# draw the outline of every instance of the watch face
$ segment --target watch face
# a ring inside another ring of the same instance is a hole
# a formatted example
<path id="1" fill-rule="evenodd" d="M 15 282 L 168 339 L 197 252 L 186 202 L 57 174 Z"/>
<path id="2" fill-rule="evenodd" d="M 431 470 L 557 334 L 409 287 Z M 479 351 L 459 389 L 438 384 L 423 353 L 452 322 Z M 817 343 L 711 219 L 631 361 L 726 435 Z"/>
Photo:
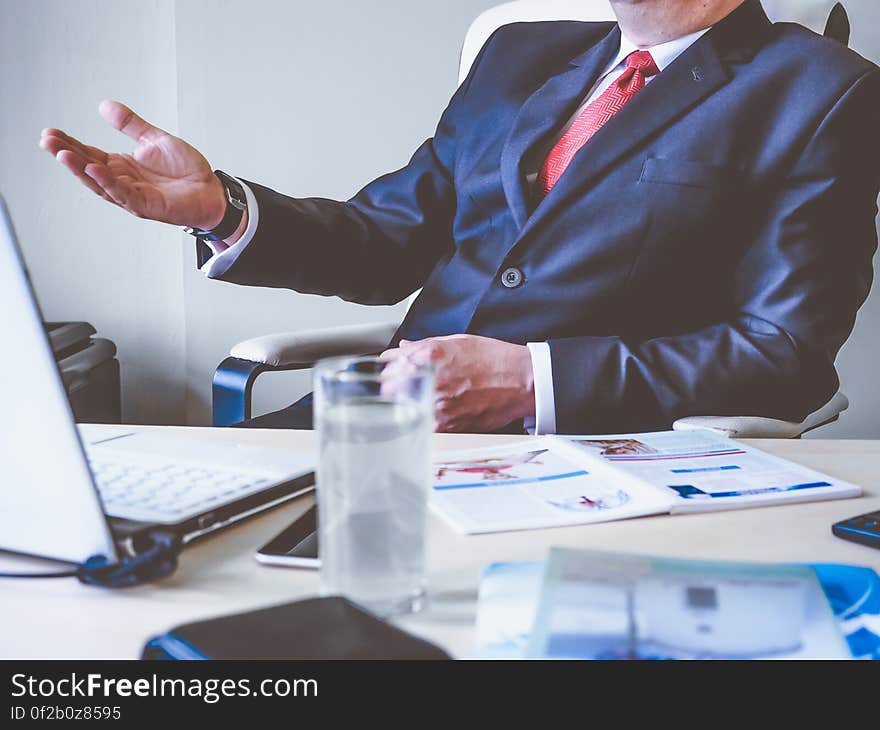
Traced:
<path id="1" fill-rule="evenodd" d="M 246 202 L 235 198 L 232 191 L 229 186 L 225 186 L 226 193 L 229 204 L 236 208 L 243 211 L 246 207 Z"/>
<path id="2" fill-rule="evenodd" d="M 246 210 L 247 205 L 244 190 L 239 182 L 220 170 L 215 170 L 215 174 L 220 179 L 223 184 L 228 202 L 230 205 L 240 211 Z"/>

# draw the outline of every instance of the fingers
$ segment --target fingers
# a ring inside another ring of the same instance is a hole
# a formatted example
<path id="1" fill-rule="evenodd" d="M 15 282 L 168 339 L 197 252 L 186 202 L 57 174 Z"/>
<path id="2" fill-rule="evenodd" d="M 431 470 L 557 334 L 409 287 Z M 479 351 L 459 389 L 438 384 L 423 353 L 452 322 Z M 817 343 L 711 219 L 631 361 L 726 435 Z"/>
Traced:
<path id="1" fill-rule="evenodd" d="M 401 352 L 400 348 L 393 348 L 384 351 L 380 354 L 378 359 L 382 362 L 390 362 L 397 359 L 401 356 Z"/>
<path id="2" fill-rule="evenodd" d="M 445 358 L 446 353 L 442 338 L 427 338 L 427 339 L 416 341 L 401 340 L 400 345 L 400 351 L 402 355 L 407 357 L 416 362 L 425 363 L 438 363 Z"/>
<path id="3" fill-rule="evenodd" d="M 100 149 L 83 143 L 59 129 L 47 128 L 41 132 L 40 146 L 51 154 L 83 184 L 94 193 L 140 217 L 144 217 L 144 205 L 149 197 L 142 184 L 136 182 L 136 166 L 116 164 L 126 156 L 112 156 Z M 146 122 L 125 106 L 116 102 L 104 102 L 101 106 L 101 114 L 117 129 L 139 141 L 150 141 L 166 133 Z"/>
<path id="4" fill-rule="evenodd" d="M 114 202 L 94 180 L 85 173 L 85 168 L 89 162 L 77 154 L 69 150 L 62 150 L 56 155 L 56 159 L 65 167 L 82 183 L 93 192 L 108 201 Z"/>
<path id="5" fill-rule="evenodd" d="M 103 164 L 107 162 L 108 154 L 101 149 L 84 144 L 75 138 L 58 129 L 50 128 L 42 130 L 39 146 L 56 156 L 59 151 L 66 149 L 75 152 L 89 161 Z"/>
<path id="6" fill-rule="evenodd" d="M 51 154 L 83 184 L 93 192 L 106 200 L 113 202 L 109 196 L 90 178 L 83 172 L 86 165 L 102 157 L 106 160 L 106 154 L 96 148 L 86 146 L 57 129 L 44 129 L 41 135 L 40 146 Z"/>
<path id="7" fill-rule="evenodd" d="M 165 132 L 146 121 L 125 105 L 113 100 L 104 100 L 99 106 L 99 113 L 113 127 L 138 142 L 152 142 L 165 135 Z"/>
<path id="8" fill-rule="evenodd" d="M 383 371 L 383 378 L 389 381 L 412 376 L 424 371 L 424 364 L 410 358 L 406 352 L 398 348 L 386 350 L 379 356 L 379 360 L 385 364 Z"/>
<path id="9" fill-rule="evenodd" d="M 431 364 L 436 367 L 442 364 L 443 354 L 442 338 L 428 338 L 420 341 L 401 340 L 398 348 L 387 350 L 380 355 L 380 360 L 390 363 L 388 370 L 394 375 L 400 365 L 406 363 L 411 367 Z M 435 423 L 437 432 L 463 432 L 468 430 L 469 420 L 463 416 L 457 395 L 444 386 L 444 374 L 438 370 L 436 377 L 437 392 L 435 399 Z M 389 395 L 393 395 L 393 391 L 389 388 Z"/>
<path id="10" fill-rule="evenodd" d="M 475 419 L 462 412 L 455 403 L 447 400 L 439 400 L 435 405 L 435 430 L 439 433 L 464 433 L 469 432 L 476 433 L 487 430 L 482 428 Z"/>

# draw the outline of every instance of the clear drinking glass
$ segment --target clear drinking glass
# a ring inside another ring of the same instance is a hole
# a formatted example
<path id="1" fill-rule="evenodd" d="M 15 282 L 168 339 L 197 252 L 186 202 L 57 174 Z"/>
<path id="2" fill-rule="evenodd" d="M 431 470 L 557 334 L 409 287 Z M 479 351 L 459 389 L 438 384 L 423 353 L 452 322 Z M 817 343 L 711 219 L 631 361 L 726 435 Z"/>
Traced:
<path id="1" fill-rule="evenodd" d="M 343 595 L 383 616 L 420 610 L 423 605 L 426 587 L 427 502 L 431 477 L 431 442 L 434 425 L 434 379 L 432 366 L 416 364 L 404 359 L 382 363 L 376 356 L 322 360 L 314 370 L 315 420 L 319 451 L 316 479 L 317 484 L 321 591 L 323 595 Z"/>

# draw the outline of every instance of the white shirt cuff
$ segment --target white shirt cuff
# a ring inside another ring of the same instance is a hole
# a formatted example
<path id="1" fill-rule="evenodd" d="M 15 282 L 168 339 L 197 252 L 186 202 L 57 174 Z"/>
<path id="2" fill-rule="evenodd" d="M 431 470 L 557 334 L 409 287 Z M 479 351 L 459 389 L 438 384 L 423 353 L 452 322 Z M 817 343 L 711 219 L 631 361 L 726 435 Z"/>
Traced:
<path id="1" fill-rule="evenodd" d="M 537 435 L 556 434 L 555 396 L 554 395 L 551 356 L 550 345 L 546 342 L 528 343 L 533 369 L 536 415 L 533 424 L 531 419 L 526 419 L 525 424 L 526 430 Z"/>
<path id="2" fill-rule="evenodd" d="M 214 278 L 222 275 L 230 268 L 255 236 L 259 220 L 259 213 L 257 201 L 250 187 L 239 180 L 245 192 L 248 214 L 248 224 L 241 238 L 230 246 L 222 241 L 204 241 L 214 251 L 214 255 L 204 263 L 200 270 L 209 278 Z"/>

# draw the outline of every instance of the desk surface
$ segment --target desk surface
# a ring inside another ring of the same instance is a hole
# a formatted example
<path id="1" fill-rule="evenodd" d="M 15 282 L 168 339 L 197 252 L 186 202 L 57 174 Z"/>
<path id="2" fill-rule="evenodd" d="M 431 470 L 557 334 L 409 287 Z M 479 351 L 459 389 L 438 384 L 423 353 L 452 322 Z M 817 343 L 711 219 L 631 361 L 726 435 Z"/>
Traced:
<path id="1" fill-rule="evenodd" d="M 460 535 L 433 514 L 430 521 L 429 607 L 422 613 L 399 620 L 401 626 L 436 642 L 458 657 L 472 657 L 477 589 L 481 568 L 494 561 L 543 559 L 551 546 L 569 546 L 669 556 L 771 562 L 839 562 L 871 566 L 880 573 L 880 551 L 838 539 L 830 533 L 831 523 L 854 515 L 880 509 L 880 441 L 754 441 L 750 444 L 864 487 L 862 498 L 695 515 L 660 516 L 585 526 L 472 536 Z M 117 591 L 89 588 L 73 580 L 22 581 L 0 580 L 0 658 L 137 658 L 146 639 L 181 623 L 316 595 L 319 583 L 316 571 L 260 566 L 252 552 L 313 504 L 313 496 L 305 496 L 191 546 L 183 555 L 178 572 L 158 584 Z M 312 449 L 313 433 L 300 431 L 226 430 L 179 428 L 180 438 Z M 517 437 L 503 436 L 437 435 L 436 449 L 447 450 L 509 442 Z M 0 570 L 21 570 L 46 563 L 5 554 L 0 556 Z"/>

